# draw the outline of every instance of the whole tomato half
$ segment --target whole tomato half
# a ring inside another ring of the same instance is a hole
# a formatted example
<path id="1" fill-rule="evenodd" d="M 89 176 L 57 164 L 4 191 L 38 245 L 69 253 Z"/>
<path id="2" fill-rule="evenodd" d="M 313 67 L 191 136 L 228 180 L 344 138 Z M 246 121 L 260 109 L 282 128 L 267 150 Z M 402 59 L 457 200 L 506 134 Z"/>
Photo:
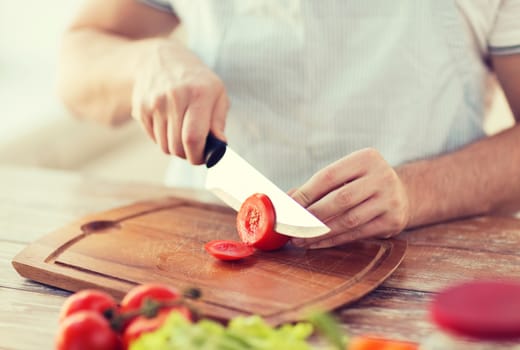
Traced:
<path id="1" fill-rule="evenodd" d="M 68 316 L 80 311 L 94 311 L 101 314 L 110 309 L 115 310 L 117 309 L 117 303 L 110 295 L 102 291 L 86 289 L 79 292 L 75 293 L 68 297 L 62 306 L 59 318 L 61 322 Z"/>
<path id="2" fill-rule="evenodd" d="M 89 310 L 90 311 L 79 311 L 65 318 L 60 324 L 55 342 L 56 350 L 119 350 L 122 346 L 119 336 L 112 330 L 108 321 L 98 312 Z"/>
<path id="3" fill-rule="evenodd" d="M 144 284 L 133 288 L 125 295 L 120 305 L 121 312 L 126 312 L 139 310 L 147 298 L 159 302 L 169 302 L 177 300 L 180 296 L 180 293 L 175 288 L 161 284 Z"/>
<path id="4" fill-rule="evenodd" d="M 256 248 L 262 250 L 275 250 L 280 248 L 288 242 L 289 237 L 281 234 L 274 230 L 276 219 L 274 207 L 271 201 L 267 195 L 260 193 L 255 193 L 246 199 L 242 204 L 237 215 L 236 225 L 239 236 L 243 242 Z"/>

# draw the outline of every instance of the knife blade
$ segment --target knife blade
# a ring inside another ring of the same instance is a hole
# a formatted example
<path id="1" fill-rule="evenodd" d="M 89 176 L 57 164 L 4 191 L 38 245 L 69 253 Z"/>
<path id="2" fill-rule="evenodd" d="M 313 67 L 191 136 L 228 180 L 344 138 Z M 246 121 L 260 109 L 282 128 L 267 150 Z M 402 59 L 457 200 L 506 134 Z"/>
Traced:
<path id="1" fill-rule="evenodd" d="M 293 237 L 306 238 L 316 237 L 327 233 L 331 230 L 317 218 L 288 195 L 241 157 L 224 142 L 209 134 L 207 138 L 204 152 L 206 163 L 208 169 L 205 186 L 225 203 L 237 211 L 245 200 L 254 193 L 262 193 L 267 195 L 272 202 L 275 210 L 276 217 L 275 230 L 280 233 Z"/>

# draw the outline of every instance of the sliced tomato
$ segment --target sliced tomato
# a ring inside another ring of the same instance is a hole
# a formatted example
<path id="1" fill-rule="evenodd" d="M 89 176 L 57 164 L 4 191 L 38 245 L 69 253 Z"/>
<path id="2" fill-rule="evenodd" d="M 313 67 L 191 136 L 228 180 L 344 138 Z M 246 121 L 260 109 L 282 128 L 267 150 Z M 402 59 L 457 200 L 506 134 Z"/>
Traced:
<path id="1" fill-rule="evenodd" d="M 276 219 L 274 207 L 268 196 L 260 193 L 256 193 L 247 198 L 243 203 L 237 215 L 236 225 L 240 237 L 243 242 L 256 248 L 262 250 L 275 250 L 284 246 L 288 241 L 290 237 L 280 234 L 274 230 Z"/>
<path id="2" fill-rule="evenodd" d="M 229 261 L 238 260 L 249 256 L 254 253 L 254 248 L 248 245 L 241 242 L 234 241 L 228 240 L 213 240 L 205 244 L 205 250 L 216 258 L 220 260 Z"/>

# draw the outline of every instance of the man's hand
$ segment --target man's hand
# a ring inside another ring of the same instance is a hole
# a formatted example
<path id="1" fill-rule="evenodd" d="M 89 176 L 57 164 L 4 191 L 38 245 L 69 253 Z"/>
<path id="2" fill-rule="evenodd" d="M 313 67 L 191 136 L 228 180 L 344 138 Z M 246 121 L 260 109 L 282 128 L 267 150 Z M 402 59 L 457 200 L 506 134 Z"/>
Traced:
<path id="1" fill-rule="evenodd" d="M 296 245 L 311 248 L 322 248 L 334 246 L 360 239 L 372 237 L 381 237 L 388 238 L 401 232 L 407 225 L 410 217 L 409 200 L 405 187 L 396 172 L 383 158 L 378 151 L 371 149 L 364 149 L 353 153 L 328 166 L 317 173 L 306 183 L 291 194 L 293 198 L 330 227 L 331 232 L 323 236 L 310 239 L 296 239 L 292 241 Z"/>
<path id="2" fill-rule="evenodd" d="M 201 61 L 181 44 L 173 42 L 161 42 L 154 51 L 149 54 L 143 66 L 137 72 L 132 97 L 132 116 L 141 122 L 148 135 L 160 146 L 164 153 L 175 155 L 186 159 L 193 164 L 203 164 L 203 152 L 206 138 L 210 130 L 218 139 L 225 140 L 224 131 L 226 116 L 229 106 L 229 101 L 222 81 Z"/>

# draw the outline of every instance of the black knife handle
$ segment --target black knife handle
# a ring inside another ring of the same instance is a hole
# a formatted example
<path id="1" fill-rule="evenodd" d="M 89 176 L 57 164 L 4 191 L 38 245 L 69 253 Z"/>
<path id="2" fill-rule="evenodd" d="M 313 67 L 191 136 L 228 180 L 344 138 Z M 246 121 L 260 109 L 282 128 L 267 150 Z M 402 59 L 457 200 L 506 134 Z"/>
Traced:
<path id="1" fill-rule="evenodd" d="M 223 156 L 226 150 L 227 143 L 218 139 L 211 133 L 209 133 L 206 139 L 206 142 L 204 150 L 204 157 L 207 168 L 210 168 L 216 164 Z"/>

